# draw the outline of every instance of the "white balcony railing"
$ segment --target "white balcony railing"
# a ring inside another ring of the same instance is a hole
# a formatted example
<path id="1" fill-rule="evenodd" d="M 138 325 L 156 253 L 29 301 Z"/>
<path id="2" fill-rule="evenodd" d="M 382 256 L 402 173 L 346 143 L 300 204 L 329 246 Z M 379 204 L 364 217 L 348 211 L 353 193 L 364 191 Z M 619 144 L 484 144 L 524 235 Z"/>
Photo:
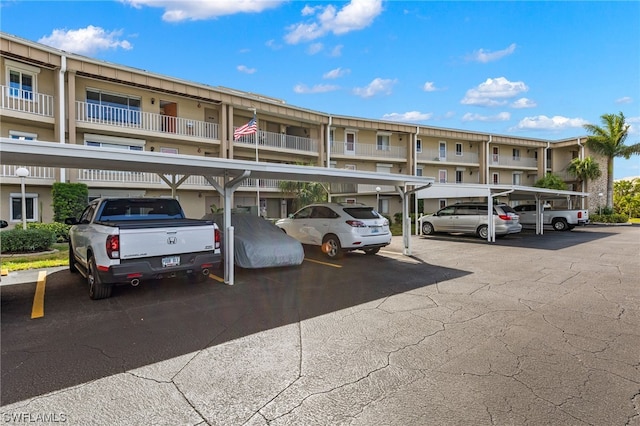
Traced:
<path id="1" fill-rule="evenodd" d="M 495 166 L 521 167 L 533 168 L 537 168 L 537 159 L 533 158 L 515 157 L 503 155 L 498 155 L 492 154 L 490 157 L 490 165 Z"/>
<path id="2" fill-rule="evenodd" d="M 28 166 L 26 167 L 29 171 L 28 179 L 55 179 L 55 168 L 49 167 L 42 167 Z M 23 166 L 7 165 L 0 165 L 0 176 L 9 178 L 10 177 L 17 177 L 15 170 Z"/>
<path id="3" fill-rule="evenodd" d="M 353 144 L 353 149 L 347 149 L 346 144 L 342 142 L 333 141 L 331 151 L 332 155 L 351 155 L 359 157 L 393 158 L 396 159 L 406 159 L 406 147 L 390 146 L 381 146 L 374 144 L 357 143 Z"/>
<path id="4" fill-rule="evenodd" d="M 288 149 L 300 151 L 317 153 L 318 148 L 318 144 L 316 140 L 309 138 L 264 131 L 259 131 L 257 135 L 255 134 L 246 135 L 239 138 L 235 143 L 250 145 L 254 146 L 256 143 L 256 136 L 258 146 L 271 147 L 281 149 Z"/>
<path id="5" fill-rule="evenodd" d="M 1 90 L 0 108 L 49 117 L 53 117 L 54 113 L 54 101 L 53 96 L 13 88 L 6 86 L 0 86 Z"/>
<path id="6" fill-rule="evenodd" d="M 445 156 L 441 157 L 439 149 L 423 149 L 422 151 L 417 153 L 417 157 L 418 161 L 434 161 L 450 163 L 478 164 L 478 154 L 473 152 L 464 152 L 460 154 L 456 154 L 455 152 L 446 152 Z"/>
<path id="7" fill-rule="evenodd" d="M 77 122 L 101 124 L 131 129 L 137 129 L 145 131 L 182 136 L 190 136 L 211 139 L 218 139 L 218 124 L 196 120 L 128 109 L 90 103 L 80 101 L 76 101 L 76 118 Z"/>

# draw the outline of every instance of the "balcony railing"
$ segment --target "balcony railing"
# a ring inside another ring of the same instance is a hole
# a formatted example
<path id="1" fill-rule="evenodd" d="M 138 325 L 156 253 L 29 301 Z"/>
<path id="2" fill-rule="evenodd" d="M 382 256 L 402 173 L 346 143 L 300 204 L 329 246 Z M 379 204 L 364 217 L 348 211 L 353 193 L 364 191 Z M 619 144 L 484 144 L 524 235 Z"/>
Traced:
<path id="1" fill-rule="evenodd" d="M 509 156 L 492 154 L 490 157 L 490 165 L 495 166 L 521 167 L 533 168 L 537 168 L 537 159 L 533 158 L 515 157 Z"/>
<path id="2" fill-rule="evenodd" d="M 423 149 L 422 151 L 417 153 L 417 157 L 418 161 L 435 161 L 451 163 L 478 164 L 478 154 L 471 152 L 466 152 L 458 155 L 454 152 L 447 152 L 445 157 L 440 157 L 440 151 L 436 149 L 428 150 Z"/>
<path id="3" fill-rule="evenodd" d="M 54 101 L 53 96 L 40 93 L 36 93 L 6 86 L 0 86 L 1 90 L 0 108 L 49 117 L 54 117 Z"/>
<path id="4" fill-rule="evenodd" d="M 29 171 L 28 179 L 55 179 L 55 168 L 49 167 L 42 167 L 28 166 L 26 167 Z M 15 170 L 23 166 L 7 165 L 0 165 L 0 176 L 9 178 L 10 177 L 17 177 Z"/>
<path id="5" fill-rule="evenodd" d="M 406 159 L 406 148 L 404 147 L 359 143 L 354 143 L 351 149 L 347 149 L 346 143 L 334 141 L 331 147 L 331 155 L 351 155 L 359 157 L 395 158 L 396 159 Z"/>
<path id="6" fill-rule="evenodd" d="M 76 100 L 76 118 L 78 122 L 101 124 L 130 129 L 134 129 L 165 134 L 173 134 L 179 136 L 187 136 L 210 139 L 218 139 L 219 129 L 217 123 L 213 123 L 134 110 L 84 102 Z"/>
<path id="7" fill-rule="evenodd" d="M 234 142 L 249 145 L 256 145 L 256 136 L 258 146 L 271 147 L 281 149 L 288 149 L 300 151 L 317 153 L 318 149 L 318 144 L 316 140 L 309 138 L 264 131 L 260 131 L 256 134 L 244 135 Z"/>

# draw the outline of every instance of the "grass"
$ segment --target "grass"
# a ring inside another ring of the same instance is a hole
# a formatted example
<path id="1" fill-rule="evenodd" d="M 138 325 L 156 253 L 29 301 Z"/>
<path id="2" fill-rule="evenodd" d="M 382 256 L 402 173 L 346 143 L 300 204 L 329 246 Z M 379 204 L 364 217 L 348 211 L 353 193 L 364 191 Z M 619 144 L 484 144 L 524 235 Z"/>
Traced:
<path id="1" fill-rule="evenodd" d="M 49 253 L 22 255 L 18 254 L 9 256 L 7 255 L 3 255 L 1 261 L 1 268 L 9 271 L 9 272 L 33 269 L 47 268 L 61 266 L 68 266 L 68 243 L 61 243 L 59 244 L 54 244 L 53 247 L 54 251 Z"/>

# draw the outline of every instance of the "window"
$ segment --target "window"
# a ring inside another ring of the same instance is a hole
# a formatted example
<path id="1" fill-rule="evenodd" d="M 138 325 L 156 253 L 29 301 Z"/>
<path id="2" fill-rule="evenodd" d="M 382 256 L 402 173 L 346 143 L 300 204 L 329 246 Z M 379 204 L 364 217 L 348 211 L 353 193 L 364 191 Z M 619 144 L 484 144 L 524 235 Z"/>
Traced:
<path id="1" fill-rule="evenodd" d="M 512 174 L 512 184 L 515 185 L 521 185 L 521 178 L 522 174 L 521 172 L 517 172 Z"/>
<path id="2" fill-rule="evenodd" d="M 447 171 L 445 170 L 439 170 L 439 183 L 446 183 L 447 181 Z"/>
<path id="3" fill-rule="evenodd" d="M 117 94 L 105 92 L 93 89 L 86 90 L 87 106 L 87 116 L 91 118 L 112 122 L 137 124 L 140 122 L 141 100 L 139 97 L 130 97 L 126 95 Z"/>
<path id="4" fill-rule="evenodd" d="M 439 144 L 439 159 L 442 160 L 446 159 L 446 142 L 442 141 Z"/>
<path id="5" fill-rule="evenodd" d="M 389 199 L 387 198 L 380 198 L 379 201 L 379 213 L 384 214 L 389 214 Z"/>
<path id="6" fill-rule="evenodd" d="M 455 182 L 458 183 L 462 183 L 463 181 L 463 171 L 461 170 L 456 170 L 455 173 Z"/>
<path id="7" fill-rule="evenodd" d="M 392 165 L 390 164 L 378 163 L 376 165 L 376 172 L 381 173 L 391 173 L 392 167 Z"/>
<path id="8" fill-rule="evenodd" d="M 417 167 L 416 170 L 416 176 L 423 176 L 423 168 L 421 167 Z"/>
<path id="9" fill-rule="evenodd" d="M 417 139 L 416 144 L 416 151 L 417 153 L 421 153 L 422 151 L 422 144 L 421 139 Z"/>
<path id="10" fill-rule="evenodd" d="M 461 143 L 456 143 L 455 148 L 455 155 L 458 156 L 462 156 L 463 154 L 463 144 Z"/>
<path id="11" fill-rule="evenodd" d="M 10 222 L 22 222 L 22 193 L 10 193 Z M 25 196 L 26 216 L 26 220 L 30 222 L 36 222 L 38 215 L 37 206 L 38 208 L 38 194 L 32 193 L 26 193 Z"/>
<path id="12" fill-rule="evenodd" d="M 512 150 L 513 154 L 513 160 L 518 161 L 520 160 L 520 149 L 515 148 Z"/>
<path id="13" fill-rule="evenodd" d="M 37 89 L 36 85 L 37 81 L 37 76 L 40 71 L 38 68 L 9 60 L 6 60 L 8 85 L 9 87 L 9 96 L 26 100 L 33 101 L 34 99 L 34 93 L 37 93 Z"/>
<path id="14" fill-rule="evenodd" d="M 178 154 L 178 150 L 177 148 L 173 148 L 161 147 L 160 150 L 161 153 L 172 154 Z"/>
<path id="15" fill-rule="evenodd" d="M 494 164 L 498 164 L 499 162 L 499 148 L 497 147 L 493 147 L 492 150 L 492 161 Z"/>
<path id="16" fill-rule="evenodd" d="M 9 135 L 11 139 L 24 140 L 37 140 L 37 134 L 10 130 Z"/>
<path id="17" fill-rule="evenodd" d="M 330 129 L 329 132 L 329 138 L 330 146 L 333 150 L 334 145 L 335 131 L 334 129 Z"/>
<path id="18" fill-rule="evenodd" d="M 355 140 L 355 136 L 356 136 L 354 132 L 346 132 L 345 137 L 345 151 L 349 153 L 354 153 L 355 151 L 355 145 L 356 141 Z"/>
<path id="19" fill-rule="evenodd" d="M 389 134 L 378 134 L 377 137 L 377 150 L 385 151 L 389 151 L 390 147 L 389 142 L 390 138 Z"/>
<path id="20" fill-rule="evenodd" d="M 439 209 L 441 209 L 445 207 L 446 207 L 447 203 L 447 200 L 445 199 L 439 199 Z"/>
<path id="21" fill-rule="evenodd" d="M 499 182 L 499 174 L 497 173 L 493 173 L 492 176 L 492 183 L 494 184 L 498 184 Z"/>
<path id="22" fill-rule="evenodd" d="M 126 150 L 139 151 L 144 151 L 145 141 L 140 139 L 127 138 L 123 138 L 110 136 L 90 134 L 85 134 L 85 145 L 88 146 L 115 148 Z"/>

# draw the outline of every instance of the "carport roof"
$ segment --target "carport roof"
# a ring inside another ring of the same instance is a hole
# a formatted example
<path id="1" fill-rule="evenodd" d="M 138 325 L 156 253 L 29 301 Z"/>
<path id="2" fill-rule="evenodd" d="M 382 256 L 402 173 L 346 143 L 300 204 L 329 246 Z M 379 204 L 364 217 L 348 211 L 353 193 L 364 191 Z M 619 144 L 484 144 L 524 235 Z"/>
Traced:
<path id="1" fill-rule="evenodd" d="M 78 169 L 91 168 L 107 170 L 117 170 L 158 173 L 163 174 L 194 175 L 235 178 L 243 175 L 246 170 L 250 172 L 249 178 L 340 183 L 378 184 L 400 186 L 410 185 L 421 186 L 433 183 L 434 179 L 429 177 L 420 177 L 396 174 L 330 168 L 250 161 L 142 151 L 125 151 L 113 148 L 104 148 L 53 142 L 19 140 L 7 138 L 0 138 L 0 152 L 2 164 L 13 165 L 55 167 Z"/>
<path id="2" fill-rule="evenodd" d="M 588 196 L 590 193 L 573 191 L 532 187 L 516 185 L 476 184 L 452 184 L 434 183 L 430 188 L 417 191 L 417 199 L 446 198 L 481 197 L 487 197 L 491 194 L 495 194 L 503 192 L 508 192 L 509 200 L 533 200 L 537 195 L 539 199 L 547 200 L 558 199 L 565 199 L 571 196 Z"/>

